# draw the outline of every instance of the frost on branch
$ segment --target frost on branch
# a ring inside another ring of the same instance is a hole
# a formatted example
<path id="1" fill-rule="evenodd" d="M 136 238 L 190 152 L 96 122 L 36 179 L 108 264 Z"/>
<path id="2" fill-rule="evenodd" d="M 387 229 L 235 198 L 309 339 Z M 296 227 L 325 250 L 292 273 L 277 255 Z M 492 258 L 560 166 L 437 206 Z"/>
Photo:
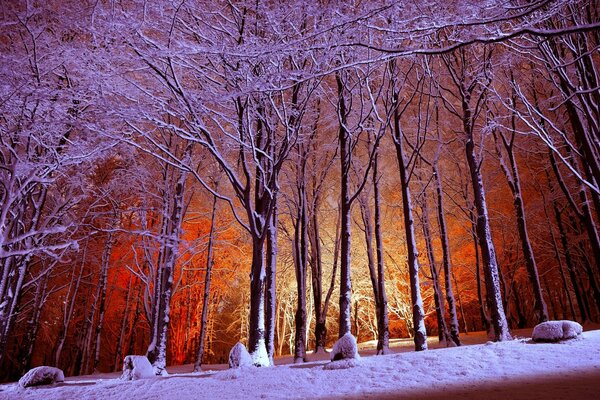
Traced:
<path id="1" fill-rule="evenodd" d="M 331 354 L 331 358 L 332 362 L 325 365 L 324 368 L 329 370 L 338 369 L 344 369 L 353 367 L 357 365 L 360 358 L 356 340 L 351 333 L 347 333 L 337 340 L 333 347 Z"/>
<path id="2" fill-rule="evenodd" d="M 229 368 L 237 368 L 244 367 L 253 366 L 253 361 L 251 356 L 248 352 L 244 345 L 239 341 L 231 350 L 229 354 Z"/>
<path id="3" fill-rule="evenodd" d="M 20 379 L 18 383 L 21 387 L 25 388 L 33 386 L 46 385 L 53 384 L 59 382 L 64 382 L 64 375 L 63 371 L 59 369 L 54 367 L 44 366 L 40 366 L 30 370 Z"/>
<path id="4" fill-rule="evenodd" d="M 554 342 L 576 338 L 578 336 L 582 333 L 582 326 L 577 322 L 566 320 L 560 320 L 556 321 L 549 321 L 536 325 L 532 334 L 532 339 L 537 342 Z"/>
<path id="5" fill-rule="evenodd" d="M 145 356 L 133 355 L 129 355 L 125 357 L 123 365 L 123 372 L 120 378 L 122 380 L 136 380 L 140 379 L 153 378 L 155 374 L 154 370 L 147 357 Z"/>

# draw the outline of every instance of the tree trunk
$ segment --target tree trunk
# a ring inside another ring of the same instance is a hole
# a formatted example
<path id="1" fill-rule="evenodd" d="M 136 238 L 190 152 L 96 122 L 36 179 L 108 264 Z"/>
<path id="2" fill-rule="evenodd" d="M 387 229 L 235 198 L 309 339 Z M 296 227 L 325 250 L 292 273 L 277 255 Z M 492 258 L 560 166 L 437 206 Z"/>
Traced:
<path id="1" fill-rule="evenodd" d="M 200 372 L 201 370 L 202 359 L 204 354 L 207 322 L 210 296 L 210 291 L 214 253 L 215 222 L 217 207 L 217 197 L 213 195 L 213 200 L 211 216 L 211 222 L 209 234 L 206 264 L 206 269 L 204 282 L 203 301 L 201 315 L 199 340 L 197 354 L 194 366 L 194 372 Z"/>
<path id="2" fill-rule="evenodd" d="M 383 239 L 381 227 L 381 211 L 379 187 L 378 160 L 378 154 L 376 151 L 373 161 L 373 177 L 374 199 L 375 234 L 377 261 L 377 278 L 379 301 L 379 306 L 377 318 L 378 326 L 378 333 L 377 354 L 389 354 L 389 330 L 388 303 L 385 285 L 384 253 L 383 244 Z"/>
<path id="3" fill-rule="evenodd" d="M 266 300 L 266 346 L 270 364 L 274 366 L 275 344 L 275 325 L 277 312 L 276 305 L 276 282 L 277 260 L 278 249 L 277 236 L 278 213 L 276 199 L 275 199 L 270 223 L 268 227 L 267 238 L 267 253 Z"/>
<path id="4" fill-rule="evenodd" d="M 431 235 L 430 231 L 429 216 L 429 210 L 427 204 L 426 192 L 423 192 L 421 203 L 422 215 L 422 224 L 423 232 L 432 279 L 434 295 L 434 301 L 438 326 L 438 337 L 439 343 L 448 346 L 451 344 L 451 339 L 445 318 L 445 310 L 443 300 L 444 296 L 439 281 L 438 270 L 436 264 Z"/>
<path id="5" fill-rule="evenodd" d="M 427 350 L 427 338 L 424 320 L 424 312 L 422 299 L 420 291 L 418 255 L 414 230 L 414 222 L 412 214 L 412 206 L 409 185 L 407 166 L 404 158 L 403 141 L 403 134 L 400 127 L 399 104 L 398 93 L 393 93 L 394 115 L 394 124 L 393 135 L 399 169 L 404 219 L 404 223 L 406 240 L 408 261 L 412 308 L 412 320 L 414 328 L 414 335 L 415 351 Z"/>
<path id="6" fill-rule="evenodd" d="M 512 130 L 510 139 L 506 139 L 503 134 L 500 134 L 503 146 L 508 156 L 509 166 L 505 165 L 503 157 L 499 147 L 496 133 L 494 130 L 494 137 L 496 144 L 496 148 L 502 170 L 506 178 L 513 197 L 513 201 L 521 247 L 529 280 L 533 290 L 534 298 L 533 310 L 537 323 L 541 323 L 548 320 L 548 313 L 546 304 L 543 297 L 537 265 L 529 237 L 520 181 L 520 177 L 514 153 L 514 144 L 516 128 L 516 118 L 513 112 L 511 120 L 512 126 Z M 513 102 L 517 101 L 513 95 Z"/>
<path id="7" fill-rule="evenodd" d="M 465 132 L 467 136 L 466 147 L 466 156 L 468 163 L 474 196 L 474 200 L 477 212 L 477 222 L 476 227 L 481 253 L 487 293 L 490 300 L 491 322 L 494 328 L 494 338 L 497 342 L 511 339 L 502 301 L 502 296 L 500 288 L 499 268 L 497 263 L 494 245 L 492 239 L 484 188 L 479 163 L 476 156 L 473 135 L 469 124 L 471 119 L 468 108 L 462 107 L 466 114 L 463 119 Z"/>
<path id="8" fill-rule="evenodd" d="M 351 164 L 351 150 L 349 134 L 347 130 L 347 117 L 346 102 L 344 92 L 344 87 L 339 73 L 337 73 L 336 78 L 338 97 L 339 139 L 340 151 L 341 205 L 341 242 L 340 265 L 340 283 L 339 306 L 339 331 L 338 335 L 340 338 L 346 334 L 351 332 L 351 294 L 352 290 L 351 277 L 351 225 L 351 205 L 349 189 L 349 180 Z"/>
<path id="9" fill-rule="evenodd" d="M 104 251 L 102 257 L 101 276 L 99 285 L 100 289 L 99 317 L 95 332 L 96 337 L 95 344 L 95 354 L 93 366 L 93 371 L 97 372 L 99 367 L 101 351 L 101 338 L 104 322 L 104 318 L 106 310 L 106 295 L 108 283 L 108 271 L 113 243 L 113 235 L 111 230 L 108 235 Z"/>
<path id="10" fill-rule="evenodd" d="M 444 213 L 444 208 L 441 178 L 436 164 L 434 164 L 433 172 L 436 183 L 437 205 L 438 222 L 440 230 L 440 241 L 442 246 L 444 278 L 446 294 L 446 300 L 448 305 L 450 322 L 450 335 L 453 342 L 456 346 L 460 346 L 459 331 L 459 327 L 455 302 L 451 279 L 452 275 L 450 249 Z"/>

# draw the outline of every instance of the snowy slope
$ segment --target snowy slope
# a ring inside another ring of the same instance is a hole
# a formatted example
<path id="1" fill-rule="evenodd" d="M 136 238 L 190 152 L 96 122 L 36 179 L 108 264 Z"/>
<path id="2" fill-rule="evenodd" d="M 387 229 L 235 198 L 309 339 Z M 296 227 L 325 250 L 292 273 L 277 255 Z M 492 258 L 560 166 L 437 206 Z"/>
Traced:
<path id="1" fill-rule="evenodd" d="M 22 389 L 15 384 L 0 385 L 0 399 L 158 399 L 173 399 L 306 398 L 452 398 L 514 399 L 535 398 L 600 398 L 600 330 L 586 332 L 578 339 L 557 344 L 537 343 L 524 339 L 507 342 L 438 349 L 421 352 L 407 352 L 381 356 L 362 357 L 358 366 L 344 370 L 324 370 L 323 365 L 328 361 L 318 361 L 297 365 L 283 365 L 271 368 L 249 368 L 211 372 L 180 374 L 128 382 L 112 379 L 68 380 L 53 387 Z"/>

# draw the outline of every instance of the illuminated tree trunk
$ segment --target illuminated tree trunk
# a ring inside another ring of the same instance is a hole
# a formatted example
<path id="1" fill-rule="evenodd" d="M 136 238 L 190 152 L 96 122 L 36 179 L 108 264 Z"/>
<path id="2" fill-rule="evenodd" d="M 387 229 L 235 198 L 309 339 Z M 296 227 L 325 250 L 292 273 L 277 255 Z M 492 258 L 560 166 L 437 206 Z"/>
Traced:
<path id="1" fill-rule="evenodd" d="M 476 279 L 477 292 L 479 307 L 480 315 L 482 323 L 484 330 L 488 331 L 491 326 L 491 322 L 488 315 L 487 310 L 487 305 L 484 299 L 482 287 L 481 282 L 481 263 L 480 252 L 477 235 L 475 218 L 471 208 L 469 211 L 471 225 L 471 229 L 470 229 L 473 242 L 473 247 L 475 251 Z"/>
<path id="2" fill-rule="evenodd" d="M 436 184 L 437 206 L 438 222 L 440 231 L 439 233 L 442 246 L 442 252 L 443 258 L 442 262 L 444 273 L 444 278 L 446 294 L 446 300 L 448 305 L 450 322 L 450 335 L 451 339 L 456 346 L 460 346 L 459 331 L 459 327 L 454 294 L 451 281 L 452 275 L 450 249 L 444 211 L 443 194 L 441 180 L 436 163 L 434 165 L 433 173 Z"/>
<path id="3" fill-rule="evenodd" d="M 429 262 L 434 294 L 434 301 L 438 326 L 438 338 L 439 342 L 449 346 L 451 342 L 450 334 L 445 319 L 445 313 L 443 301 L 443 295 L 441 287 L 439 283 L 439 278 L 435 258 L 430 230 L 429 217 L 429 210 L 427 204 L 426 192 L 423 192 L 421 203 L 422 215 L 422 227 L 426 246 L 428 262 Z"/>
<path id="4" fill-rule="evenodd" d="M 476 230 L 482 257 L 486 286 L 486 290 L 490 301 L 491 323 L 494 329 L 494 337 L 496 341 L 502 341 L 511 339 L 505 314 L 500 286 L 499 268 L 497 263 L 494 245 L 492 239 L 484 187 L 483 185 L 479 162 L 475 153 L 475 148 L 470 123 L 470 113 L 467 108 L 463 108 L 467 114 L 463 119 L 465 131 L 467 135 L 466 150 L 466 155 L 469 167 L 474 195 L 474 200 L 477 211 L 477 219 Z"/>
<path id="5" fill-rule="evenodd" d="M 277 316 L 276 301 L 276 284 L 277 256 L 278 250 L 277 235 L 278 213 L 276 199 L 273 206 L 272 216 L 269 223 L 267 235 L 267 244 L 266 287 L 266 333 L 265 337 L 266 341 L 266 346 L 270 364 L 274 366 L 275 344 L 275 325 Z"/>
<path id="6" fill-rule="evenodd" d="M 339 128 L 338 135 L 340 150 L 340 181 L 341 198 L 340 202 L 341 214 L 341 228 L 340 279 L 339 310 L 339 338 L 351 332 L 351 296 L 352 288 L 350 271 L 351 263 L 350 257 L 351 245 L 351 203 L 349 189 L 349 180 L 351 165 L 351 141 L 347 128 L 347 120 L 348 112 L 346 108 L 346 101 L 344 93 L 345 88 L 339 73 L 336 73 L 336 79 L 338 94 L 338 108 Z"/>
<path id="7" fill-rule="evenodd" d="M 373 178 L 374 200 L 375 233 L 377 262 L 377 282 L 379 303 L 379 307 L 377 316 L 378 330 L 377 354 L 385 354 L 389 353 L 389 329 L 388 302 L 385 284 L 384 254 L 383 243 L 383 238 L 381 228 L 381 209 L 379 187 L 379 181 L 380 177 L 378 173 L 378 154 L 376 150 L 373 160 Z"/>
<path id="8" fill-rule="evenodd" d="M 322 263 L 320 249 L 319 225 L 318 220 L 317 213 L 313 211 L 313 217 L 310 231 L 311 251 L 313 261 L 311 264 L 312 268 L 311 270 L 313 282 L 313 292 L 316 316 L 315 329 L 315 353 L 325 352 L 327 333 L 326 317 L 332 294 L 335 288 L 340 249 L 340 232 L 341 210 L 339 208 L 336 222 L 336 226 L 334 246 L 333 265 L 331 278 L 328 290 L 325 296 L 325 300 L 321 303 L 322 278 L 323 280 L 322 269 Z"/>
<path id="9" fill-rule="evenodd" d="M 181 236 L 181 227 L 185 211 L 184 207 L 185 183 L 187 176 L 186 172 L 178 171 L 176 175 L 177 179 L 172 192 L 168 188 L 165 192 L 167 208 L 162 222 L 165 227 L 161 245 L 161 254 L 159 254 L 159 263 L 157 272 L 160 289 L 156 298 L 159 302 L 155 305 L 156 311 L 153 316 L 157 319 L 153 322 L 155 336 L 148 347 L 147 355 L 154 368 L 155 374 L 160 375 L 164 374 L 167 361 L 167 349 L 170 318 L 170 307 L 171 303 L 174 269 Z M 184 153 L 187 157 L 192 149 L 189 145 Z"/>
<path id="10" fill-rule="evenodd" d="M 206 332 L 208 313 L 210 302 L 210 291 L 212 276 L 212 270 L 214 262 L 214 247 L 215 227 L 215 223 L 217 207 L 217 197 L 213 195 L 213 200 L 211 216 L 211 222 L 208 241 L 207 255 L 205 276 L 204 283 L 203 300 L 200 324 L 200 330 L 197 354 L 194 366 L 194 372 L 198 372 L 201 371 L 201 366 L 205 348 Z"/>
<path id="11" fill-rule="evenodd" d="M 297 199 L 298 203 L 296 219 L 294 226 L 294 250 L 295 272 L 297 288 L 297 305 L 295 315 L 294 361 L 296 363 L 306 361 L 306 346 L 305 342 L 307 329 L 306 324 L 307 315 L 306 306 L 306 279 L 308 260 L 308 231 L 307 198 L 306 193 L 305 180 L 306 152 L 300 151 L 300 158 L 297 173 Z"/>
<path id="12" fill-rule="evenodd" d="M 417 250 L 412 211 L 412 207 L 407 168 L 404 157 L 403 142 L 404 138 L 400 126 L 400 118 L 398 109 L 399 105 L 398 92 L 393 94 L 394 113 L 393 124 L 393 136 L 399 169 L 402 198 L 408 262 L 412 308 L 412 320 L 414 328 L 414 335 L 415 351 L 427 350 L 427 338 L 424 320 L 424 312 L 422 299 L 420 291 L 419 278 L 418 249 Z"/>
<path id="13" fill-rule="evenodd" d="M 95 354 L 93 366 L 93 371 L 97 372 L 99 367 L 101 351 L 101 337 L 104 324 L 104 318 L 106 310 L 106 296 L 108 281 L 108 271 L 113 244 L 113 234 L 111 230 L 108 235 L 104 251 L 102 255 L 101 268 L 101 275 L 99 285 L 99 290 L 98 294 L 100 299 L 98 312 L 99 312 L 98 324 L 96 325 L 95 336 L 96 334 L 95 345 Z"/>
<path id="14" fill-rule="evenodd" d="M 131 307 L 133 292 L 133 286 L 134 278 L 135 277 L 131 276 L 127 288 L 127 293 L 125 307 L 122 319 L 120 331 L 119 335 L 117 339 L 117 346 L 115 352 L 115 359 L 113 369 L 115 372 L 121 369 L 121 362 L 123 358 L 122 352 L 125 341 L 126 331 L 129 324 L 129 320 L 131 311 Z"/>

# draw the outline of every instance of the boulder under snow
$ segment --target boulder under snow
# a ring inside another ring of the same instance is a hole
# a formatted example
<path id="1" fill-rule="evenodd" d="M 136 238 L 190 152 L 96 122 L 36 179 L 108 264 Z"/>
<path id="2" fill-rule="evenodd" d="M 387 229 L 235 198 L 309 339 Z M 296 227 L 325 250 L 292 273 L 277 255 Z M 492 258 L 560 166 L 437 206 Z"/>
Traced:
<path id="1" fill-rule="evenodd" d="M 336 341 L 331 352 L 331 362 L 325 365 L 324 368 L 329 370 L 350 368 L 356 366 L 360 357 L 356 340 L 352 334 L 347 333 Z"/>
<path id="2" fill-rule="evenodd" d="M 244 345 L 239 341 L 231 350 L 229 354 L 229 368 L 238 368 L 242 367 L 253 366 L 253 360 L 251 356 Z"/>
<path id="3" fill-rule="evenodd" d="M 155 377 L 154 369 L 146 356 L 134 355 L 129 355 L 125 357 L 123 365 L 123 372 L 120 379 L 125 380 L 135 380 L 142 379 L 151 378 Z"/>
<path id="4" fill-rule="evenodd" d="M 532 335 L 532 339 L 537 342 L 554 342 L 571 339 L 575 338 L 582 333 L 582 326 L 576 322 L 568 320 L 560 320 L 556 321 L 548 321 L 538 324 L 534 329 Z"/>
<path id="5" fill-rule="evenodd" d="M 18 383 L 21 387 L 25 388 L 33 386 L 46 385 L 53 384 L 59 382 L 64 382 L 64 375 L 63 371 L 57 368 L 48 366 L 40 366 L 30 370 L 20 379 Z"/>

